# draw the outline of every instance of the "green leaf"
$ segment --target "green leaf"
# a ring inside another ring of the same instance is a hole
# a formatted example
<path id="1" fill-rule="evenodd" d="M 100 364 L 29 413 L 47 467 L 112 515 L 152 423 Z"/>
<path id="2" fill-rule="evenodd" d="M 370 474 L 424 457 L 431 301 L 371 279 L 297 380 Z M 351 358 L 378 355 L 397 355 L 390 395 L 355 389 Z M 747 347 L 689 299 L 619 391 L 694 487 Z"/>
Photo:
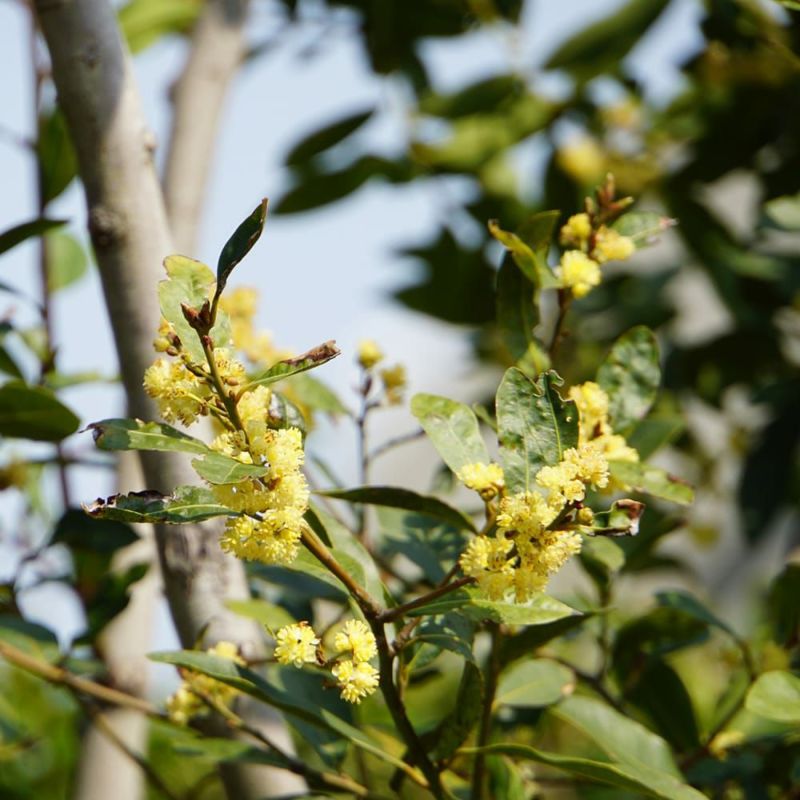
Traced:
<path id="1" fill-rule="evenodd" d="M 513 260 L 528 280 L 538 289 L 555 287 L 559 284 L 557 278 L 547 265 L 546 260 L 546 248 L 537 250 L 530 246 L 518 235 L 501 229 L 495 220 L 491 220 L 489 224 L 489 231 L 511 254 Z M 541 229 L 545 226 L 529 221 L 531 236 L 536 237 L 542 235 Z M 552 218 L 548 215 L 544 220 L 552 232 Z"/>
<path id="2" fill-rule="evenodd" d="M 500 664 L 507 665 L 518 659 L 528 657 L 540 647 L 578 627 L 594 615 L 590 613 L 584 614 L 575 612 L 571 615 L 550 622 L 528 627 L 512 636 L 502 638 L 499 656 Z"/>
<path id="3" fill-rule="evenodd" d="M 293 376 L 290 383 L 291 391 L 301 405 L 314 411 L 334 415 L 346 415 L 348 410 L 337 394 L 321 381 L 310 375 L 304 373 Z"/>
<path id="4" fill-rule="evenodd" d="M 517 368 L 510 368 L 505 374 L 498 390 L 496 399 L 500 449 L 506 485 L 511 493 L 533 490 L 535 474 L 544 466 L 558 464 L 561 460 L 565 451 L 578 444 L 578 413 L 573 401 L 563 401 L 554 388 L 562 383 L 561 378 L 553 371 L 544 372 L 535 382 Z"/>
<path id="5" fill-rule="evenodd" d="M 656 414 L 652 414 L 646 418 L 640 421 L 626 437 L 628 444 L 636 450 L 642 459 L 646 459 L 661 447 L 677 438 L 685 428 L 685 422 L 680 416 L 668 417 L 661 417 Z"/>
<path id="6" fill-rule="evenodd" d="M 116 418 L 104 420 L 88 425 L 86 429 L 91 430 L 97 447 L 106 451 L 137 450 L 167 452 L 180 452 L 203 455 L 212 453 L 205 443 L 164 423 L 146 422 L 136 419 Z"/>
<path id="7" fill-rule="evenodd" d="M 659 468 L 641 462 L 621 461 L 609 461 L 610 475 L 615 481 L 645 493 L 683 505 L 691 504 L 694 499 L 694 491 L 692 487 L 680 479 Z"/>
<path id="8" fill-rule="evenodd" d="M 252 598 L 245 600 L 227 600 L 224 605 L 237 615 L 255 620 L 268 629 L 275 632 L 282 627 L 296 623 L 295 618 L 287 611 L 283 607 L 259 598 Z"/>
<path id="9" fill-rule="evenodd" d="M 249 216 L 242 221 L 223 247 L 218 260 L 217 271 L 217 284 L 215 294 L 216 298 L 222 294 L 230 274 L 235 267 L 249 252 L 261 236 L 266 219 L 268 202 L 265 197 Z"/>
<path id="10" fill-rule="evenodd" d="M 36 144 L 36 152 L 39 169 L 39 191 L 42 203 L 46 205 L 61 194 L 77 175 L 77 158 L 63 114 L 57 106 L 50 111 L 41 114 L 38 121 L 38 136 Z"/>
<path id="11" fill-rule="evenodd" d="M 17 225 L 3 232 L 0 236 L 0 254 L 6 252 L 27 239 L 43 235 L 48 231 L 67 224 L 67 220 L 62 220 L 41 218 Z"/>
<path id="12" fill-rule="evenodd" d="M 505 755 L 548 765 L 589 781 L 610 785 L 617 788 L 637 792 L 646 797 L 658 798 L 662 800 L 704 800 L 704 795 L 671 775 L 645 765 L 633 766 L 545 752 L 522 744 L 495 744 L 480 748 L 464 748 L 460 752 L 466 754 L 484 753 Z"/>
<path id="13" fill-rule="evenodd" d="M 76 431 L 80 422 L 79 418 L 56 398 L 54 394 L 45 388 L 28 386 L 19 381 L 13 381 L 0 386 L 0 436 L 40 441 L 59 442 Z"/>
<path id="14" fill-rule="evenodd" d="M 84 276 L 88 266 L 88 260 L 86 252 L 81 244 L 72 236 L 59 232 L 47 233 L 44 239 L 47 263 L 48 288 L 50 292 L 55 292 L 72 284 Z"/>
<path id="15" fill-rule="evenodd" d="M 531 345 L 535 345 L 534 329 L 539 321 L 539 311 L 534 296 L 535 286 L 514 263 L 510 257 L 504 258 L 497 277 L 496 302 L 498 331 L 511 361 L 515 363 L 525 356 Z"/>
<path id="16" fill-rule="evenodd" d="M 449 759 L 467 738 L 481 717 L 483 701 L 483 681 L 480 669 L 470 661 L 465 661 L 454 708 L 442 721 L 434 733 L 429 737 L 435 743 L 430 753 L 432 759 L 436 762 Z"/>
<path id="17" fill-rule="evenodd" d="M 52 544 L 61 543 L 75 551 L 85 551 L 104 555 L 109 557 L 119 550 L 130 545 L 139 540 L 139 536 L 127 525 L 118 521 L 96 519 L 89 517 L 80 509 L 67 509 L 57 523 L 51 539 Z"/>
<path id="18" fill-rule="evenodd" d="M 614 431 L 624 434 L 646 415 L 656 398 L 661 378 L 658 347 L 654 334 L 646 326 L 639 326 L 630 330 L 618 339 L 597 372 L 597 382 L 609 397 L 609 419 Z"/>
<path id="19" fill-rule="evenodd" d="M 587 736 L 607 754 L 612 760 L 633 766 L 642 765 L 660 770 L 677 778 L 682 777 L 667 742 L 639 723 L 617 711 L 601 700 L 584 696 L 573 695 L 552 707 L 548 713 L 567 723 Z"/>
<path id="20" fill-rule="evenodd" d="M 268 466 L 245 464 L 233 458 L 223 454 L 214 452 L 208 452 L 202 458 L 192 459 L 192 465 L 200 477 L 212 484 L 234 484 L 250 478 L 262 477 L 270 471 Z"/>
<path id="21" fill-rule="evenodd" d="M 10 376 L 24 382 L 24 375 L 20 368 L 6 349 L 6 348 L 0 345 L 0 372 Z"/>
<path id="22" fill-rule="evenodd" d="M 659 606 L 676 609 L 712 627 L 716 627 L 738 641 L 739 637 L 732 628 L 709 610 L 693 596 L 684 590 L 677 589 L 657 592 L 655 596 Z"/>
<path id="23" fill-rule="evenodd" d="M 490 620 L 511 625 L 542 625 L 578 614 L 576 610 L 546 595 L 538 595 L 526 605 L 487 600 L 469 590 L 459 590 L 409 612 L 409 616 L 427 616 L 458 611 L 469 618 L 478 621 Z"/>
<path id="24" fill-rule="evenodd" d="M 474 463 L 490 463 L 490 458 L 484 441 L 481 435 L 477 418 L 471 408 L 462 403 L 439 396 L 427 394 L 417 394 L 411 400 L 411 412 L 417 418 L 442 459 L 454 473 L 466 465 Z"/>
<path id="25" fill-rule="evenodd" d="M 452 652 L 468 661 L 475 662 L 473 647 L 475 624 L 457 612 L 425 618 L 417 627 L 413 636 L 413 640 L 416 647 L 413 658 L 408 663 L 408 670 L 420 669 L 430 663 L 444 650 Z"/>
<path id="26" fill-rule="evenodd" d="M 369 504 L 418 512 L 443 521 L 459 529 L 476 530 L 473 521 L 466 515 L 435 497 L 420 495 L 415 492 L 401 488 L 381 486 L 367 486 L 346 490 L 338 490 L 318 491 L 317 494 L 350 502 Z"/>
<path id="27" fill-rule="evenodd" d="M 611 579 L 625 566 L 625 555 L 623 550 L 616 542 L 601 536 L 596 537 L 587 537 L 584 541 L 580 556 L 581 563 L 598 585 L 602 587 L 608 586 Z"/>
<path id="28" fill-rule="evenodd" d="M 84 511 L 92 517 L 134 523 L 138 522 L 175 524 L 194 523 L 220 516 L 234 516 L 233 512 L 216 501 L 211 491 L 202 487 L 185 486 L 177 488 L 173 494 L 167 495 L 154 491 L 133 492 L 128 494 L 118 494 L 83 505 Z"/>
<path id="29" fill-rule="evenodd" d="M 764 206 L 763 211 L 764 219 L 767 225 L 786 231 L 800 231 L 800 193 L 792 196 L 782 196 L 769 201 Z"/>
<path id="30" fill-rule="evenodd" d="M 612 14 L 581 30 L 561 45 L 545 64 L 545 69 L 562 69 L 567 71 L 579 82 L 587 81 L 599 74 L 618 71 L 629 50 L 634 47 L 645 32 L 655 21 L 668 4 L 668 0 L 631 0 Z"/>
<path id="31" fill-rule="evenodd" d="M 46 662 L 55 662 L 61 658 L 58 640 L 55 634 L 46 627 L 23 619 L 16 615 L 6 614 L 0 614 L 0 641 L 6 642 Z"/>
<path id="32" fill-rule="evenodd" d="M 620 234 L 632 239 L 637 248 L 643 248 L 652 243 L 655 238 L 676 224 L 675 220 L 661 215 L 655 212 L 648 212 L 627 212 L 610 226 Z"/>
<path id="33" fill-rule="evenodd" d="M 571 669 L 550 659 L 532 659 L 520 662 L 501 674 L 495 698 L 495 706 L 509 706 L 519 708 L 537 708 L 547 706 L 557 702 L 572 693 L 575 687 L 575 676 Z"/>
<path id="34" fill-rule="evenodd" d="M 746 699 L 745 706 L 750 712 L 769 719 L 792 724 L 800 724 L 800 678 L 789 672 L 777 670 L 761 674 L 749 691 Z"/>
<path id="35" fill-rule="evenodd" d="M 768 618 L 773 628 L 773 634 L 776 641 L 783 645 L 800 640 L 800 564 L 790 562 L 775 579 L 770 587 L 767 602 L 769 611 Z"/>
<path id="36" fill-rule="evenodd" d="M 370 108 L 347 116 L 310 134 L 294 145 L 285 158 L 286 164 L 293 167 L 300 167 L 321 153 L 332 148 L 341 142 L 365 124 L 374 113 L 374 109 Z"/>
<path id="37" fill-rule="evenodd" d="M 166 3 L 161 0 L 131 0 L 118 11 L 118 19 L 120 28 L 127 41 L 130 51 L 135 54 L 144 50 L 165 35 L 188 31 L 196 20 L 202 7 L 196 0 L 172 0 Z"/>
<path id="38" fill-rule="evenodd" d="M 251 378 L 247 385 L 248 389 L 261 385 L 266 386 L 302 372 L 321 366 L 339 355 L 341 351 L 336 346 L 335 341 L 329 340 L 299 356 L 278 362 L 262 372 Z"/>

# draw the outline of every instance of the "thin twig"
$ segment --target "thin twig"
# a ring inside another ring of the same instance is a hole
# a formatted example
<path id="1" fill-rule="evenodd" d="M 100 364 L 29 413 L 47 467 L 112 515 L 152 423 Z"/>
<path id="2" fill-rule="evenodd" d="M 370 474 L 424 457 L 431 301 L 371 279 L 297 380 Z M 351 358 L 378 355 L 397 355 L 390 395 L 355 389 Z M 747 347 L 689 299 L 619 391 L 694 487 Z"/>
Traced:
<path id="1" fill-rule="evenodd" d="M 482 712 L 476 747 L 483 748 L 488 744 L 490 738 L 493 716 L 493 708 L 501 665 L 499 658 L 500 643 L 502 635 L 499 624 L 491 622 L 489 626 L 491 637 L 491 648 L 484 674 L 484 695 Z M 474 760 L 471 788 L 471 800 L 483 800 L 484 796 L 485 770 L 485 757 L 483 752 L 477 752 Z"/>
<path id="2" fill-rule="evenodd" d="M 369 462 L 373 461 L 396 447 L 416 440 L 424 436 L 424 430 L 420 428 L 416 430 L 390 439 L 373 449 L 369 454 Z"/>
<path id="3" fill-rule="evenodd" d="M 475 582 L 476 578 L 467 576 L 437 588 L 408 602 L 383 611 L 378 617 L 378 621 L 385 623 L 390 623 L 401 617 L 405 616 L 409 612 L 425 605 L 438 598 L 446 595 Z"/>

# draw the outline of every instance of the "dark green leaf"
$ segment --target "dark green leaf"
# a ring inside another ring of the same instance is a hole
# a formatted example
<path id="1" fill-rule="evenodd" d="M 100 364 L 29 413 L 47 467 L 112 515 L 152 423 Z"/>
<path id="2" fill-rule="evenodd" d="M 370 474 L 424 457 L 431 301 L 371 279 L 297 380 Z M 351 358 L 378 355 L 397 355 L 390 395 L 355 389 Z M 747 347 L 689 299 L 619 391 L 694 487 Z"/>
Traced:
<path id="1" fill-rule="evenodd" d="M 620 461 L 611 461 L 609 464 L 611 476 L 619 483 L 651 495 L 683 505 L 692 504 L 694 497 L 694 491 L 692 487 L 678 478 L 659 468 L 654 467 L 642 462 Z"/>
<path id="2" fill-rule="evenodd" d="M 789 672 L 776 670 L 761 674 L 748 693 L 745 705 L 747 709 L 753 713 L 766 718 L 782 722 L 800 725 L 800 678 Z"/>
<path id="3" fill-rule="evenodd" d="M 334 341 L 330 340 L 299 356 L 278 362 L 252 378 L 246 386 L 250 388 L 260 385 L 268 385 L 322 365 L 339 355 L 341 351 L 337 348 Z"/>
<path id="4" fill-rule="evenodd" d="M 88 263 L 87 255 L 82 245 L 72 236 L 59 232 L 47 233 L 44 239 L 44 244 L 46 253 L 48 276 L 48 288 L 51 293 L 66 287 L 82 278 L 87 271 Z"/>
<path id="5" fill-rule="evenodd" d="M 548 371 L 534 381 L 518 369 L 512 368 L 506 371 L 497 393 L 497 415 L 500 447 L 506 485 L 512 493 L 533 490 L 535 475 L 542 467 L 559 463 L 567 449 L 578 446 L 578 413 L 573 401 L 563 401 L 555 389 L 562 381 L 555 372 Z"/>
<path id="6" fill-rule="evenodd" d="M 166 424 L 119 418 L 103 420 L 86 426 L 92 432 L 96 446 L 101 449 L 110 451 L 131 450 L 178 452 L 206 455 L 211 452 L 205 443 Z"/>
<path id="7" fill-rule="evenodd" d="M 44 235 L 48 231 L 66 224 L 67 220 L 48 219 L 42 218 L 23 223 L 13 227 L 0 234 L 0 254 L 4 253 L 22 242 L 30 238 Z"/>
<path id="8" fill-rule="evenodd" d="M 8 352 L 4 346 L 0 345 L 0 372 L 22 381 L 24 381 L 24 375 L 20 368 Z"/>
<path id="9" fill-rule="evenodd" d="M 656 398 L 661 378 L 658 347 L 654 334 L 643 325 L 632 329 L 618 339 L 597 372 L 597 382 L 609 397 L 609 419 L 614 431 L 624 434 L 646 415 Z"/>
<path id="10" fill-rule="evenodd" d="M 379 486 L 368 486 L 345 490 L 333 490 L 316 492 L 318 494 L 355 503 L 369 504 L 418 512 L 443 521 L 459 529 L 475 530 L 474 524 L 468 516 L 437 498 L 418 494 L 412 491 L 400 488 Z"/>
<path id="11" fill-rule="evenodd" d="M 39 170 L 39 191 L 42 204 L 46 205 L 61 194 L 77 175 L 77 158 L 64 117 L 58 107 L 40 116 L 39 121 L 36 148 Z"/>
<path id="12" fill-rule="evenodd" d="M 413 638 L 416 650 L 408 665 L 409 670 L 420 669 L 430 663 L 444 650 L 454 653 L 468 661 L 475 662 L 473 647 L 475 624 L 457 612 L 425 618 L 416 628 Z"/>
<path id="13" fill-rule="evenodd" d="M 292 167 L 299 167 L 321 153 L 337 145 L 365 124 L 370 118 L 374 112 L 373 108 L 352 114 L 316 131 L 295 144 L 285 158 L 285 162 Z"/>
<path id="14" fill-rule="evenodd" d="M 449 759 L 457 749 L 461 746 L 480 719 L 483 701 L 483 681 L 480 669 L 470 661 L 465 661 L 454 709 L 443 720 L 430 739 L 435 743 L 430 753 L 432 759 L 436 762 Z"/>
<path id="15" fill-rule="evenodd" d="M 448 119 L 457 119 L 473 114 L 494 112 L 502 102 L 507 101 L 525 89 L 524 84 L 517 75 L 499 75 L 478 81 L 448 95 L 429 93 L 421 97 L 418 108 L 421 113 Z"/>
<path id="16" fill-rule="evenodd" d="M 660 606 L 677 609 L 690 616 L 712 627 L 716 627 L 738 641 L 738 636 L 731 628 L 697 600 L 694 596 L 683 590 L 677 589 L 657 592 L 656 599 Z"/>
<path id="17" fill-rule="evenodd" d="M 74 508 L 66 510 L 57 523 L 50 542 L 63 544 L 75 551 L 87 551 L 109 556 L 121 549 L 130 545 L 139 540 L 139 536 L 127 525 L 121 522 L 88 517 L 82 510 Z"/>
<path id="18" fill-rule="evenodd" d="M 260 237 L 266 220 L 268 200 L 264 198 L 254 210 L 237 228 L 223 247 L 218 260 L 216 296 L 221 295 L 225 287 L 228 277 L 237 264 L 247 255 Z"/>
<path id="19" fill-rule="evenodd" d="M 268 466 L 245 464 L 233 458 L 217 452 L 207 452 L 203 457 L 192 460 L 192 465 L 200 477 L 212 484 L 231 484 L 240 482 L 249 478 L 255 478 L 264 476 L 270 471 Z"/>
<path id="20" fill-rule="evenodd" d="M 497 323 L 501 340 L 507 351 L 509 360 L 514 364 L 524 357 L 531 345 L 535 345 L 534 329 L 539 321 L 539 312 L 534 297 L 535 286 L 514 263 L 510 257 L 505 257 L 501 266 L 497 278 L 496 304 L 497 310 Z"/>
<path id="21" fill-rule="evenodd" d="M 216 501 L 211 491 L 202 487 L 185 486 L 177 488 L 173 494 L 167 495 L 154 491 L 148 491 L 114 495 L 104 500 L 99 499 L 82 507 L 92 517 L 134 523 L 140 522 L 176 524 L 198 522 L 220 516 L 230 516 L 234 513 Z"/>
<path id="22" fill-rule="evenodd" d="M 770 587 L 768 597 L 769 620 L 774 629 L 774 636 L 776 641 L 783 645 L 800 641 L 800 564 L 790 562 L 775 579 Z"/>
<path id="23" fill-rule="evenodd" d="M 55 442 L 60 441 L 76 431 L 80 422 L 79 418 L 56 398 L 52 392 L 41 387 L 28 386 L 18 381 L 13 381 L 0 386 L 0 435 L 10 437 Z"/>
<path id="24" fill-rule="evenodd" d="M 411 412 L 417 418 L 442 459 L 454 473 L 466 465 L 474 463 L 489 463 L 490 459 L 486 446 L 480 432 L 477 418 L 471 408 L 462 403 L 439 396 L 427 394 L 416 394 L 411 401 Z"/>
<path id="25" fill-rule="evenodd" d="M 557 662 L 547 659 L 533 659 L 519 662 L 501 674 L 495 698 L 495 705 L 500 706 L 505 705 L 518 708 L 535 708 L 547 706 L 557 702 L 572 693 L 575 687 L 575 676 L 571 669 Z"/>

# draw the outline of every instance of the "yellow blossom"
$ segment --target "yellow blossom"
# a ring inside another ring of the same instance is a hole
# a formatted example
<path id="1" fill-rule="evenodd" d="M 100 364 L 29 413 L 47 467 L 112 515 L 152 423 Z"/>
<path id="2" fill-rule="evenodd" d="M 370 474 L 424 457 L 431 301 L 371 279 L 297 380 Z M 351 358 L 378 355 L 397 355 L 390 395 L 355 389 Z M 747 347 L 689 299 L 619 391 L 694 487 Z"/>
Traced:
<path id="1" fill-rule="evenodd" d="M 237 410 L 242 421 L 245 426 L 250 422 L 254 421 L 261 422 L 265 422 L 272 396 L 272 392 L 268 387 L 262 386 L 257 386 L 253 390 L 245 392 L 239 399 L 237 403 Z"/>
<path id="2" fill-rule="evenodd" d="M 274 656 L 279 663 L 286 665 L 292 665 L 299 668 L 305 663 L 315 663 L 317 659 L 317 648 L 320 642 L 311 626 L 304 622 L 285 626 L 277 632 Z"/>
<path id="3" fill-rule="evenodd" d="M 577 299 L 586 295 L 594 287 L 601 283 L 601 273 L 598 263 L 579 250 L 568 250 L 562 256 L 559 269 L 562 282 L 565 288 L 570 288 Z"/>
<path id="4" fill-rule="evenodd" d="M 577 521 L 582 525 L 590 526 L 594 521 L 594 513 L 592 509 L 588 507 L 584 506 L 578 510 L 576 517 Z"/>
<path id="5" fill-rule="evenodd" d="M 596 234 L 594 250 L 592 252 L 593 257 L 601 264 L 607 261 L 628 259 L 636 250 L 636 246 L 631 238 L 620 234 L 615 230 L 602 225 Z"/>
<path id="6" fill-rule="evenodd" d="M 564 503 L 552 505 L 540 494 L 535 492 L 525 492 L 503 497 L 500 503 L 497 519 L 498 528 L 502 531 L 516 531 L 526 536 L 536 536 L 556 519 Z"/>
<path id="7" fill-rule="evenodd" d="M 597 383 L 589 381 L 582 384 L 571 387 L 568 394 L 569 398 L 575 402 L 579 412 L 580 442 L 584 443 L 610 430 L 608 423 L 609 399 L 607 395 Z"/>
<path id="8" fill-rule="evenodd" d="M 156 352 L 165 352 L 173 346 L 173 336 L 176 340 L 177 338 L 173 327 L 166 319 L 162 318 L 159 325 L 157 338 L 153 341 L 153 347 Z"/>
<path id="9" fill-rule="evenodd" d="M 486 499 L 492 499 L 504 485 L 504 474 L 501 466 L 495 463 L 488 464 L 477 462 L 465 465 L 456 473 L 457 478 L 468 488 L 480 493 Z"/>
<path id="10" fill-rule="evenodd" d="M 337 680 L 341 691 L 341 697 L 349 703 L 359 703 L 361 699 L 373 693 L 379 685 L 379 671 L 367 662 L 356 663 L 348 659 L 336 663 L 331 670 Z"/>
<path id="11" fill-rule="evenodd" d="M 270 564 L 287 565 L 295 559 L 299 550 L 303 521 L 302 512 L 294 508 L 268 509 L 263 514 L 263 519 L 258 520 L 248 516 L 229 518 L 220 540 L 220 545 L 223 551 L 231 553 L 242 559 Z"/>
<path id="12" fill-rule="evenodd" d="M 366 370 L 370 369 L 380 362 L 384 357 L 382 352 L 376 342 L 370 339 L 364 339 L 359 342 L 357 348 L 357 360 L 361 367 Z"/>
<path id="13" fill-rule="evenodd" d="M 211 390 L 205 381 L 195 375 L 180 361 L 172 361 L 161 358 L 155 361 L 145 372 L 143 384 L 147 394 L 156 400 L 160 415 L 167 422 L 179 421 L 186 425 L 192 424 L 198 416 L 207 413 L 208 403 L 211 397 Z"/>
<path id="14" fill-rule="evenodd" d="M 510 565 L 507 560 L 508 555 L 513 547 L 513 541 L 502 536 L 495 537 L 479 536 L 471 541 L 459 559 L 459 563 L 463 572 L 469 576 L 478 577 L 485 571 L 502 571 L 510 569 Z"/>
<path id="15" fill-rule="evenodd" d="M 391 404 L 399 404 L 402 400 L 402 391 L 406 385 L 406 371 L 404 365 L 398 364 L 395 366 L 381 370 L 380 375 L 386 395 L 387 401 Z"/>
<path id="16" fill-rule="evenodd" d="M 571 448 L 565 451 L 562 463 L 574 465 L 577 479 L 596 488 L 604 488 L 608 483 L 609 477 L 608 473 L 609 469 L 608 460 L 602 449 L 598 446 L 596 440 L 589 443 L 583 444 L 577 448 Z"/>
<path id="17" fill-rule="evenodd" d="M 368 625 L 361 620 L 352 619 L 346 622 L 343 627 L 336 635 L 334 639 L 334 645 L 338 653 L 352 652 L 353 660 L 357 663 L 368 661 L 377 655 L 377 650 L 375 638 Z"/>
<path id="18" fill-rule="evenodd" d="M 216 369 L 223 383 L 230 386 L 235 386 L 244 383 L 246 375 L 244 365 L 233 357 L 231 351 L 225 348 L 215 348 L 213 352 Z"/>
<path id="19" fill-rule="evenodd" d="M 562 245 L 581 249 L 585 249 L 592 230 L 591 222 L 588 214 L 586 212 L 572 215 L 561 229 L 560 234 L 560 241 Z"/>
<path id="20" fill-rule="evenodd" d="M 597 141 L 588 135 L 584 135 L 574 139 L 559 149 L 557 155 L 557 160 L 562 169 L 579 182 L 583 184 L 592 184 L 602 178 L 606 171 L 607 166 L 605 153 Z"/>

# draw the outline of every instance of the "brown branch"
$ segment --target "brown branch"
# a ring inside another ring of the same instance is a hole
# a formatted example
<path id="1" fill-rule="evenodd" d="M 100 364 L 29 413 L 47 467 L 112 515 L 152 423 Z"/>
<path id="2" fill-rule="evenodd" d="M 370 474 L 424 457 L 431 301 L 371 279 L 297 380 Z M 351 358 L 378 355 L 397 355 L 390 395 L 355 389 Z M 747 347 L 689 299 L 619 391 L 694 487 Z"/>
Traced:
<path id="1" fill-rule="evenodd" d="M 438 598 L 446 595 L 475 582 L 475 578 L 468 576 L 459 579 L 449 584 L 440 586 L 435 589 L 408 602 L 383 611 L 378 616 L 378 621 L 385 623 L 390 623 L 405 615 L 410 611 L 414 610 L 423 606 Z"/>

